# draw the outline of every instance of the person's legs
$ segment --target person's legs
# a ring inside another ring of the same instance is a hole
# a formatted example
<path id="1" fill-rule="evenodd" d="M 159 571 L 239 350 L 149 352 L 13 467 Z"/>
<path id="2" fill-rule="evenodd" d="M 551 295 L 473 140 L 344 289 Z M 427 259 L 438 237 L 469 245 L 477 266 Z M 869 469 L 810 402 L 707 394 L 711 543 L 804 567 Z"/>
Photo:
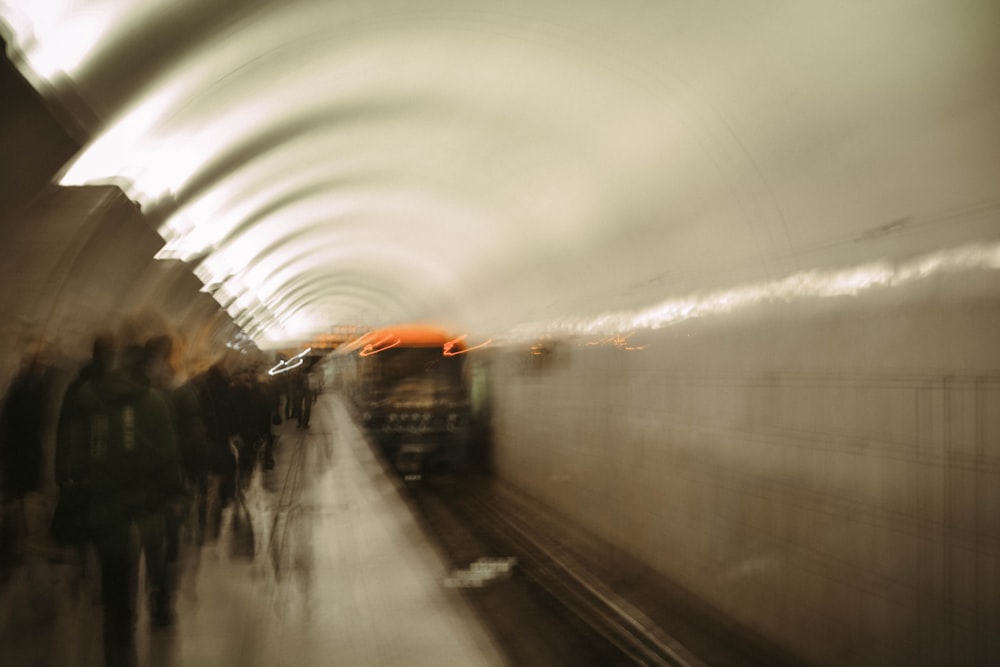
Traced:
<path id="1" fill-rule="evenodd" d="M 105 660 L 107 667 L 118 667 L 129 663 L 133 640 L 134 620 L 131 580 L 133 566 L 129 538 L 129 521 L 121 510 L 113 507 L 99 506 L 91 512 L 91 524 L 92 538 L 100 569 L 101 583 L 101 597 L 104 623 L 103 632 Z"/>
<path id="2" fill-rule="evenodd" d="M 136 521 L 139 531 L 141 545 L 146 561 L 146 575 L 151 619 L 158 625 L 169 625 L 172 621 L 172 589 L 168 579 L 167 554 L 167 522 L 163 512 L 146 512 L 137 516 Z"/>
<path id="3" fill-rule="evenodd" d="M 191 510 L 186 518 L 190 523 L 192 539 L 194 544 L 199 547 L 204 543 L 207 518 L 208 502 L 208 474 L 204 471 L 192 475 L 193 497 L 191 503 Z"/>
<path id="4" fill-rule="evenodd" d="M 299 425 L 304 428 L 308 428 L 311 416 L 311 410 L 313 401 L 309 394 L 303 394 L 301 402 L 301 410 L 299 422 Z"/>

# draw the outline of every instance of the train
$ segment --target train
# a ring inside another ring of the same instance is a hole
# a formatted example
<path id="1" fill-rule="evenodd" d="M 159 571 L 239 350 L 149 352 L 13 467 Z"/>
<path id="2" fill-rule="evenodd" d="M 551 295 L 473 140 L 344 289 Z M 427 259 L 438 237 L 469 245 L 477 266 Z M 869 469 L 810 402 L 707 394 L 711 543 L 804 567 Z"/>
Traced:
<path id="1" fill-rule="evenodd" d="M 482 398 L 482 365 L 471 361 L 470 348 L 462 337 L 455 337 L 437 328 L 414 325 L 373 330 L 341 346 L 331 357 L 330 380 L 347 395 L 359 423 L 388 462 L 407 481 L 419 480 L 428 474 L 461 473 L 485 468 L 488 443 L 488 410 Z"/>

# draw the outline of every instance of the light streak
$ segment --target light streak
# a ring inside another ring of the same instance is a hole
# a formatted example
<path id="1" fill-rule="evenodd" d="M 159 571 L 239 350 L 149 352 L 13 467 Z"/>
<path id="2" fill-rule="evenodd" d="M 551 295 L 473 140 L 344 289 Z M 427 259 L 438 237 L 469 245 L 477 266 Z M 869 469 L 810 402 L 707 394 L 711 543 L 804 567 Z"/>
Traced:
<path id="1" fill-rule="evenodd" d="M 279 361 L 277 365 L 268 370 L 268 374 L 272 376 L 292 370 L 300 366 L 305 362 L 300 358 L 298 358 L 293 361 Z"/>
<path id="2" fill-rule="evenodd" d="M 359 355 L 365 357 L 373 355 L 398 346 L 402 343 L 401 339 L 397 337 L 392 341 L 393 336 L 387 335 L 374 342 L 366 344 L 360 352 Z"/>
<path id="3" fill-rule="evenodd" d="M 589 341 L 584 344 L 587 346 L 612 345 L 620 349 L 628 351 L 636 351 L 645 349 L 646 345 L 636 346 L 628 345 L 628 339 L 632 337 L 635 333 L 634 331 L 624 335 L 619 333 L 593 341 Z"/>
<path id="4" fill-rule="evenodd" d="M 275 366 L 268 370 L 268 374 L 272 376 L 292 370 L 300 366 L 304 363 L 304 357 L 313 349 L 309 347 L 287 360 L 280 360 Z"/>
<path id="5" fill-rule="evenodd" d="M 619 332 L 667 327 L 691 319 L 725 314 L 765 304 L 854 296 L 879 288 L 898 288 L 946 272 L 1000 269 L 1000 244 L 972 244 L 927 254 L 907 261 L 882 260 L 849 268 L 804 271 L 779 279 L 748 284 L 706 293 L 698 293 L 666 300 L 646 308 L 631 311 L 609 312 L 590 318 L 570 318 L 522 325 L 514 328 L 507 337 L 512 340 L 524 340 L 552 334 L 607 335 L 610 343 Z"/>
<path id="6" fill-rule="evenodd" d="M 470 352 L 470 351 L 482 348 L 492 343 L 492 339 L 489 339 L 484 342 L 474 346 L 466 347 L 456 351 L 454 348 L 462 341 L 468 337 L 464 335 L 447 342 L 443 343 L 443 356 L 456 356 Z"/>

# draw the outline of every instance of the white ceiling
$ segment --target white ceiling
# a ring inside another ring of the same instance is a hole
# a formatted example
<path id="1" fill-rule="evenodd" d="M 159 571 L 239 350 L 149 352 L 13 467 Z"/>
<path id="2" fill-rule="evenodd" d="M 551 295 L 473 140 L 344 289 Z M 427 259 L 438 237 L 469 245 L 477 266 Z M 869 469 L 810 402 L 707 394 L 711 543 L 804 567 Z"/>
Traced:
<path id="1" fill-rule="evenodd" d="M 115 182 L 143 207 L 168 243 L 163 255 L 184 258 L 263 347 L 324 332 L 331 326 L 433 320 L 455 330 L 489 334 L 544 329 L 624 330 L 780 296 L 810 298 L 910 280 L 944 269 L 1000 267 L 1000 8 L 996 0 L 871 0 L 842 3 L 764 0 L 756 2 L 387 0 L 235 2 L 231 0 L 0 0 L 11 55 L 41 91 L 55 101 L 73 88 L 100 118 L 94 140 L 60 176 L 64 185 Z"/>

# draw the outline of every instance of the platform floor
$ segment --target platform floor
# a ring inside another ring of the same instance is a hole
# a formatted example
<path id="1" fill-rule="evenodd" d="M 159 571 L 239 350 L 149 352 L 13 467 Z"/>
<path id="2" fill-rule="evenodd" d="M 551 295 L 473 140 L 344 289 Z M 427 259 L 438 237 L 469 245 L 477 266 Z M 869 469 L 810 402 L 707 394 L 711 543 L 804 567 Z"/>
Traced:
<path id="1" fill-rule="evenodd" d="M 139 664 L 167 667 L 308 667 L 312 666 L 387 667 L 504 665 L 505 659 L 458 590 L 443 585 L 450 572 L 368 447 L 339 396 L 328 394 L 319 397 L 307 432 L 290 423 L 281 425 L 274 470 L 256 472 L 246 483 L 245 501 L 224 512 L 219 541 L 199 548 L 190 539 L 184 542 L 176 624 L 166 629 L 151 626 L 145 605 L 139 604 L 135 647 Z M 102 666 L 101 612 L 95 574 L 82 577 L 71 552 L 54 549 L 37 533 L 21 549 L 21 564 L 0 583 L 0 661 L 5 667 L 48 665 Z M 49 508 L 41 497 L 28 506 L 29 525 L 39 526 Z"/>

